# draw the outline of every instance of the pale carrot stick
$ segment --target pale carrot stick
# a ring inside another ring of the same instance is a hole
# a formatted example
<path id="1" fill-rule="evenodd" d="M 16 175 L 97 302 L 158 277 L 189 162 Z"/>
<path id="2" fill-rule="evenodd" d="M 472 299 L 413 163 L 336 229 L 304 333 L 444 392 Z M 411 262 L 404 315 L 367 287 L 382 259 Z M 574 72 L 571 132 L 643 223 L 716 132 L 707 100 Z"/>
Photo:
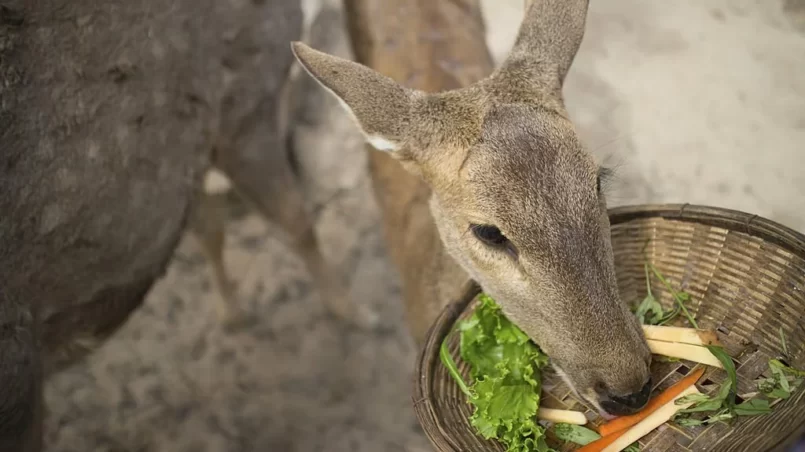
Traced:
<path id="1" fill-rule="evenodd" d="M 569 410 L 553 409 L 539 407 L 537 414 L 538 419 L 545 420 L 550 422 L 571 424 L 578 425 L 585 425 L 588 421 L 582 412 Z"/>
<path id="2" fill-rule="evenodd" d="M 647 340 L 651 340 L 663 342 L 680 343 L 701 346 L 711 345 L 722 346 L 715 331 L 673 326 L 643 325 L 642 329 Z"/>
<path id="3" fill-rule="evenodd" d="M 724 368 L 719 359 L 711 353 L 706 347 L 680 343 L 665 342 L 647 339 L 647 343 L 652 354 L 688 360 L 720 368 Z"/>
<path id="4" fill-rule="evenodd" d="M 632 415 L 619 417 L 599 426 L 599 433 L 602 437 L 606 437 L 612 434 L 626 429 L 636 424 L 677 396 L 687 388 L 696 383 L 704 373 L 705 367 L 699 367 L 698 369 L 690 373 L 679 381 L 666 389 L 656 397 L 650 400 L 644 409 L 637 413 Z"/>

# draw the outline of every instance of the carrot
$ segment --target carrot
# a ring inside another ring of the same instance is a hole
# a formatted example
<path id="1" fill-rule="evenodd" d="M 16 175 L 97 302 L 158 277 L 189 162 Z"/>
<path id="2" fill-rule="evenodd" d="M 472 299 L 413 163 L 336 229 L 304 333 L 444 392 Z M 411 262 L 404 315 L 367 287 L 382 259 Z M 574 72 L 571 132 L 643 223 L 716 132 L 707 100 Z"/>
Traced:
<path id="1" fill-rule="evenodd" d="M 593 441 L 582 447 L 575 452 L 600 452 L 615 441 L 627 431 L 625 428 L 624 430 L 616 432 L 607 436 L 603 436 L 597 440 Z"/>
<path id="2" fill-rule="evenodd" d="M 696 383 L 706 370 L 703 366 L 692 372 L 673 385 L 666 389 L 656 397 L 649 401 L 645 408 L 636 414 L 620 417 L 599 426 L 599 434 L 603 437 L 608 437 L 614 433 L 622 431 L 636 424 L 674 398 L 687 388 Z"/>
<path id="3" fill-rule="evenodd" d="M 688 387 L 676 397 L 633 426 L 609 436 L 617 436 L 617 439 L 604 448 L 601 452 L 620 452 L 626 449 L 632 444 L 636 442 L 674 417 L 678 412 L 687 408 L 696 402 L 687 402 L 680 404 L 676 404 L 680 399 L 690 395 L 701 394 L 695 385 Z"/>
<path id="4" fill-rule="evenodd" d="M 689 394 L 700 393 L 695 385 L 696 380 L 701 376 L 702 372 L 696 371 L 686 377 L 678 383 L 665 391 L 652 401 L 663 400 L 659 406 L 648 407 L 639 413 L 630 417 L 640 417 L 640 419 L 619 430 L 609 433 L 577 450 L 577 452 L 592 452 L 619 451 L 669 420 L 678 411 L 689 406 L 694 402 L 689 402 L 680 406 L 676 406 L 676 400 Z M 681 387 L 681 391 L 669 392 L 677 387 Z M 689 383 L 683 387 L 679 384 Z"/>
<path id="5" fill-rule="evenodd" d="M 606 447 L 613 443 L 625 433 L 629 430 L 625 429 L 606 436 L 603 436 L 581 448 L 582 449 L 576 449 L 576 452 L 601 452 Z"/>

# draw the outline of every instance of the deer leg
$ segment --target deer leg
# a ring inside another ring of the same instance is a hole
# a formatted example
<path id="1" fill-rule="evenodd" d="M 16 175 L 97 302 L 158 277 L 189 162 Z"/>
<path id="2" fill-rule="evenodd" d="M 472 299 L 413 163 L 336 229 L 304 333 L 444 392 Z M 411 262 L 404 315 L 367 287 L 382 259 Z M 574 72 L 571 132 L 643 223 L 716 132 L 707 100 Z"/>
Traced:
<path id="1" fill-rule="evenodd" d="M 193 235 L 200 245 L 210 267 L 212 280 L 218 295 L 218 300 L 215 305 L 218 318 L 226 329 L 230 330 L 245 324 L 251 318 L 245 314 L 239 306 L 235 286 L 227 273 L 224 261 L 223 253 L 225 241 L 225 228 L 227 216 L 226 206 L 222 196 L 205 192 L 201 196 L 196 207 L 192 229 Z"/>
<path id="2" fill-rule="evenodd" d="M 222 168 L 232 181 L 235 188 L 244 198 L 254 205 L 267 220 L 281 226 L 289 239 L 289 245 L 302 260 L 318 288 L 320 295 L 328 309 L 338 317 L 349 321 L 363 328 L 371 328 L 377 323 L 377 317 L 370 310 L 351 301 L 348 296 L 348 289 L 340 271 L 329 263 L 323 255 L 315 232 L 313 219 L 306 209 L 302 190 L 295 179 L 289 161 L 284 156 L 283 148 L 264 148 L 265 158 L 245 159 L 241 164 L 233 165 L 234 158 L 230 157 L 226 159 L 230 164 Z"/>
<path id="3" fill-rule="evenodd" d="M 252 13 L 251 33 L 252 39 L 243 41 L 248 47 L 238 50 L 239 41 L 234 43 L 232 58 L 239 63 L 229 75 L 229 81 L 221 103 L 221 120 L 214 159 L 215 166 L 227 175 L 235 189 L 267 219 L 282 227 L 289 237 L 291 246 L 302 260 L 318 287 L 320 295 L 331 312 L 362 326 L 371 326 L 375 321 L 374 314 L 349 300 L 347 286 L 339 270 L 325 261 L 314 230 L 314 221 L 306 210 L 304 195 L 291 166 L 286 138 L 292 109 L 291 97 L 293 82 L 290 72 L 294 60 L 289 44 L 283 42 L 281 48 L 275 46 L 261 16 L 268 17 L 273 13 L 257 6 Z M 266 53 L 260 57 L 241 58 L 243 54 L 254 54 L 254 43 L 260 43 Z M 293 18 L 302 33 L 302 15 Z"/>
<path id="4" fill-rule="evenodd" d="M 287 142 L 276 126 L 281 122 L 276 119 L 276 103 L 269 99 L 264 99 L 236 129 L 240 133 L 226 146 L 219 146 L 215 156 L 215 164 L 231 181 L 236 191 L 249 202 L 269 221 L 280 226 L 289 238 L 289 245 L 302 260 L 318 288 L 321 298 L 331 313 L 362 328 L 371 328 L 377 323 L 377 316 L 367 308 L 349 299 L 347 285 L 342 278 L 342 273 L 324 258 L 315 232 L 313 219 L 306 209 L 303 191 L 293 170 L 289 155 Z"/>

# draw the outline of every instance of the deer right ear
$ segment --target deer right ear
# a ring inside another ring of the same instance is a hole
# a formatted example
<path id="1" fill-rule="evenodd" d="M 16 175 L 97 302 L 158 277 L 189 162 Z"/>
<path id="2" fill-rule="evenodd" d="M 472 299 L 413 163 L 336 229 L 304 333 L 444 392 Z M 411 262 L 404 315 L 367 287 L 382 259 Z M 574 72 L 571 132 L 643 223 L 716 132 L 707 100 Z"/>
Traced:
<path id="1" fill-rule="evenodd" d="M 361 64 L 315 50 L 300 42 L 293 42 L 291 46 L 295 56 L 305 70 L 340 101 L 342 105 L 351 115 L 370 144 L 379 150 L 392 152 L 398 150 L 403 146 L 411 120 L 411 112 L 417 92 L 406 88 L 391 79 Z"/>

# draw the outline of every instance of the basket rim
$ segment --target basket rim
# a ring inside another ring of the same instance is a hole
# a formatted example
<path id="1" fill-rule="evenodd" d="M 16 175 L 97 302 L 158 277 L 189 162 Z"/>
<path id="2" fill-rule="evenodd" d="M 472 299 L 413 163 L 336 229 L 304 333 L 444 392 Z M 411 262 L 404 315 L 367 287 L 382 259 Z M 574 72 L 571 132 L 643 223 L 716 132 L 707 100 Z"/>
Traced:
<path id="1" fill-rule="evenodd" d="M 780 246 L 801 257 L 805 258 L 805 235 L 785 225 L 755 214 L 750 214 L 743 211 L 718 207 L 685 203 L 686 204 L 641 204 L 620 206 L 609 209 L 608 213 L 611 223 L 620 223 L 641 218 L 658 217 L 683 221 L 689 221 L 739 231 L 762 239 Z"/>
<path id="2" fill-rule="evenodd" d="M 693 222 L 742 232 L 775 244 L 805 259 L 805 235 L 789 227 L 763 217 L 737 210 L 704 205 L 685 204 L 637 204 L 620 206 L 608 209 L 610 224 L 617 224 L 643 218 L 657 217 L 672 220 Z M 439 360 L 439 350 L 442 342 L 462 313 L 482 290 L 476 281 L 469 279 L 462 287 L 458 297 L 444 308 L 428 330 L 425 342 L 421 348 L 415 363 L 415 370 L 413 374 L 413 406 L 417 420 L 431 443 L 440 452 L 460 452 L 461 450 L 446 433 L 438 421 L 430 399 L 431 394 L 430 377 L 427 373 L 434 368 L 434 363 Z M 772 450 L 778 451 L 786 450 L 805 434 L 805 418 L 787 437 L 779 439 Z"/>

